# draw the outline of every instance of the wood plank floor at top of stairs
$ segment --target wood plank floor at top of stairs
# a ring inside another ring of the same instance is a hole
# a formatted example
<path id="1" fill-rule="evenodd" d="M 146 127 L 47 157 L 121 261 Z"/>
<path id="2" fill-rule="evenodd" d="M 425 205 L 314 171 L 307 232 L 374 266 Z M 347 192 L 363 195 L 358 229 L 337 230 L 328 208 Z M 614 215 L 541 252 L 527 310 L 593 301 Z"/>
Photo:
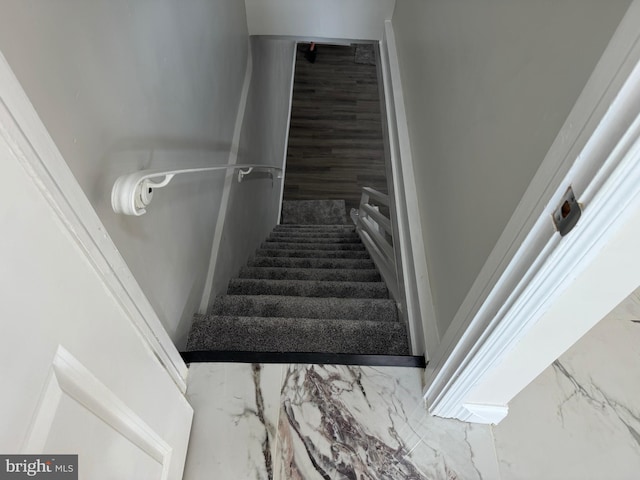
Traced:
<path id="1" fill-rule="evenodd" d="M 387 194 L 387 184 L 377 80 L 376 66 L 354 63 L 355 46 L 318 45 L 317 61 L 312 65 L 303 57 L 308 44 L 300 44 L 297 55 L 284 191 L 284 200 L 345 199 L 347 212 L 359 205 L 362 187 L 366 185 Z"/>

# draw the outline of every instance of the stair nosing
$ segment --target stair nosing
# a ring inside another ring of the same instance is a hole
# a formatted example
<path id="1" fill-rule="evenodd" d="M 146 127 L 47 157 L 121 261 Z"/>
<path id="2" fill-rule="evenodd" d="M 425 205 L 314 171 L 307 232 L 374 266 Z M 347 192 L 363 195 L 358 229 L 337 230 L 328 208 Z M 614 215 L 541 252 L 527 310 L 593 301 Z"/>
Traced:
<path id="1" fill-rule="evenodd" d="M 297 282 L 311 284 L 311 283 L 332 284 L 354 284 L 354 286 L 365 285 L 381 285 L 386 287 L 386 283 L 382 280 L 370 281 L 353 281 L 349 280 L 345 281 L 339 280 L 321 280 L 299 279 L 275 279 L 253 278 L 246 278 L 236 277 L 232 279 L 231 278 L 230 282 L 239 281 L 248 281 L 277 282 Z"/>
<path id="2" fill-rule="evenodd" d="M 298 266 L 293 268 L 312 268 L 326 270 L 330 270 L 336 268 L 335 264 L 340 265 L 341 269 L 345 267 L 355 270 L 369 270 L 376 269 L 375 264 L 371 258 L 337 258 L 315 257 L 263 256 L 257 255 L 250 258 L 247 262 L 247 266 L 251 268 L 291 268 L 290 266 L 276 266 L 272 265 L 266 266 L 257 266 L 256 263 L 285 263 L 290 262 L 294 264 L 299 263 L 318 263 L 327 265 L 321 266 L 306 267 Z M 359 265 L 363 268 L 358 268 Z"/>
<path id="3" fill-rule="evenodd" d="M 366 260 L 370 259 L 370 253 L 366 250 L 306 250 L 284 249 L 267 249 L 261 248 L 256 251 L 255 256 L 277 258 L 305 258 L 328 259 L 328 260 L 335 259 Z M 333 256 L 327 256 L 328 252 L 332 252 Z M 277 254 L 274 252 L 280 252 Z"/>
<path id="4" fill-rule="evenodd" d="M 187 365 L 191 363 L 211 363 L 222 362 L 274 364 L 310 364 L 343 365 L 378 366 L 416 368 L 424 369 L 427 365 L 424 356 L 408 355 L 360 354 L 301 352 L 264 352 L 242 351 L 197 350 L 180 352 L 180 354 Z"/>
<path id="5" fill-rule="evenodd" d="M 313 318 L 305 317 L 283 316 L 265 317 L 254 315 L 240 315 L 226 314 L 209 313 L 205 314 L 194 314 L 194 318 L 198 318 L 197 322 L 205 322 L 212 318 L 235 319 L 256 319 L 265 320 L 268 322 L 282 320 L 308 320 L 322 322 L 343 322 L 347 321 L 351 323 L 356 322 L 361 322 L 373 325 L 378 325 L 382 324 L 388 326 L 398 326 L 402 328 L 406 328 L 402 322 L 398 321 L 386 321 L 382 322 L 375 320 L 359 319 L 327 318 Z"/>
<path id="6" fill-rule="evenodd" d="M 231 294 L 224 294 L 217 297 L 217 298 L 240 297 L 240 298 L 253 297 L 264 299 L 268 297 L 273 297 L 273 300 L 294 299 L 298 300 L 299 299 L 310 298 L 314 300 L 330 299 L 333 300 L 347 301 L 351 300 L 356 301 L 364 301 L 362 300 L 377 302 L 393 303 L 393 304 L 397 303 L 392 299 L 363 299 L 357 298 L 323 297 L 299 297 L 295 296 L 273 295 L 253 295 Z M 282 318 L 288 318 L 287 316 Z"/>

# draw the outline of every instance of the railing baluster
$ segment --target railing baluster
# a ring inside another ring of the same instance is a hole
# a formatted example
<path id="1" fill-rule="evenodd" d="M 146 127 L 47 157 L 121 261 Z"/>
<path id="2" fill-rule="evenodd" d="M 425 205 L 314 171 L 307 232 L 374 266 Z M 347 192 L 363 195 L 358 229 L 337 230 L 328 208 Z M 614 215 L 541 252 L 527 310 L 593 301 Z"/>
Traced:
<path id="1" fill-rule="evenodd" d="M 361 222 L 364 229 L 374 241 L 380 250 L 384 253 L 386 258 L 389 259 L 393 258 L 393 247 L 379 232 L 375 227 L 374 223 L 368 218 L 362 218 Z"/>
<path id="2" fill-rule="evenodd" d="M 357 230 L 366 246 L 373 260 L 381 274 L 391 294 L 395 299 L 399 301 L 400 290 L 396 265 L 396 259 L 393 242 L 393 231 L 391 220 L 382 213 L 374 206 L 383 205 L 389 207 L 389 196 L 368 187 L 363 187 L 357 221 Z M 388 239 L 389 236 L 392 240 L 390 243 Z"/>
<path id="3" fill-rule="evenodd" d="M 391 223 L 390 219 L 386 217 L 381 213 L 370 205 L 366 204 L 361 207 L 366 212 L 366 216 L 372 218 L 379 225 L 390 235 L 392 235 L 392 230 Z"/>

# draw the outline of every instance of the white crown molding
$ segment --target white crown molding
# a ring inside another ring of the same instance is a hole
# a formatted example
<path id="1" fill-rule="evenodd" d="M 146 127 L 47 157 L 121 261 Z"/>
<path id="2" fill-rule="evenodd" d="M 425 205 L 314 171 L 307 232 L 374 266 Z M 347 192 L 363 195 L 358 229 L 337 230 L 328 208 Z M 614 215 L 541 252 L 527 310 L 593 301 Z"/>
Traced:
<path id="1" fill-rule="evenodd" d="M 188 369 L 148 300 L 129 269 L 86 196 L 79 185 L 3 55 L 0 52 L 0 134 L 14 150 L 21 163 L 61 221 L 70 236 L 77 243 L 107 289 L 114 297 L 150 349 L 154 353 L 181 391 L 185 392 Z"/>
<path id="2" fill-rule="evenodd" d="M 613 238 L 640 201 L 640 166 L 637 140 L 640 134 L 640 4 L 637 0 L 631 6 L 510 221 L 443 339 L 437 354 L 427 369 L 425 395 L 430 411 L 434 415 L 465 420 L 470 419 L 467 399 L 475 387 L 504 359 L 507 352 L 525 336 L 541 317 L 544 310 L 562 294 L 580 272 L 587 268 L 603 246 Z M 574 231 L 562 239 L 554 230 L 550 216 L 569 185 L 573 185 L 579 201 L 585 205 L 583 215 Z M 575 341 L 581 334 L 577 328 Z"/>

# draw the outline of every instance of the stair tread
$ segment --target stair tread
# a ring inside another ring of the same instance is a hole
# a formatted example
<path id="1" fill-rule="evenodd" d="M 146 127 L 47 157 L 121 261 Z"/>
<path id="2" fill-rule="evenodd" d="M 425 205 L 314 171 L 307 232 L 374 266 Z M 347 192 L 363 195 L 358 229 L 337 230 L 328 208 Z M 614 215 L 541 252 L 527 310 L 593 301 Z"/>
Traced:
<path id="1" fill-rule="evenodd" d="M 314 232 L 292 231 L 273 231 L 269 236 L 269 238 L 280 239 L 296 239 L 296 241 L 309 241 L 317 239 L 327 242 L 360 242 L 360 236 L 354 232 Z"/>
<path id="2" fill-rule="evenodd" d="M 336 244 L 356 244 L 361 243 L 360 237 L 354 234 L 350 235 L 331 236 L 307 235 L 301 235 L 271 234 L 266 241 L 269 242 L 303 243 L 313 243 Z"/>
<path id="3" fill-rule="evenodd" d="M 388 291 L 384 282 L 365 282 L 343 281 L 272 279 L 254 279 L 238 278 L 230 281 L 227 293 L 236 295 L 240 294 L 247 295 L 272 295 L 314 297 L 351 298 L 388 298 Z"/>
<path id="4" fill-rule="evenodd" d="M 322 224 L 314 225 L 288 224 L 282 224 L 275 227 L 273 231 L 318 231 L 329 232 L 336 231 L 355 232 L 355 226 L 350 224 L 351 225 L 343 225 L 339 224 L 335 225 L 320 225 Z"/>
<path id="5" fill-rule="evenodd" d="M 269 279 L 284 280 L 288 279 L 295 280 L 347 281 L 369 281 L 376 282 L 381 280 L 379 272 L 375 269 L 359 269 L 347 268 L 343 269 L 339 268 L 328 269 L 316 268 L 293 268 L 271 267 L 243 267 L 240 271 L 239 278 Z"/>
<path id="6" fill-rule="evenodd" d="M 369 259 L 370 257 L 366 250 L 335 250 L 291 249 L 271 249 L 261 248 L 256 251 L 256 256 L 269 257 L 284 257 L 307 258 L 333 258 L 356 259 Z"/>
<path id="7" fill-rule="evenodd" d="M 280 249 L 303 250 L 327 250 L 331 251 L 338 250 L 343 250 L 364 251 L 365 249 L 364 244 L 360 243 L 328 243 L 284 242 L 267 240 L 261 244 L 261 249 Z"/>
<path id="8" fill-rule="evenodd" d="M 199 319 L 194 323 L 187 347 L 187 351 L 208 350 L 230 350 L 288 352 L 310 352 L 370 354 L 408 355 L 409 351 L 405 327 L 397 322 L 383 323 L 365 320 L 345 322 L 340 319 L 326 319 L 320 320 L 291 317 L 252 317 L 225 315 L 210 315 Z"/>
<path id="9" fill-rule="evenodd" d="M 247 265 L 251 267 L 293 268 L 309 268 L 330 269 L 339 268 L 343 269 L 347 268 L 356 270 L 361 269 L 371 269 L 375 268 L 375 264 L 370 258 L 354 259 L 347 258 L 297 257 L 279 257 L 257 256 L 248 261 Z"/>
<path id="10" fill-rule="evenodd" d="M 216 299 L 212 308 L 212 313 L 220 315 L 227 314 L 238 316 L 295 317 L 314 319 L 318 319 L 367 320 L 382 322 L 396 322 L 398 319 L 396 306 L 394 301 L 389 299 L 351 298 L 340 298 L 304 297 L 273 295 L 224 295 Z"/>

